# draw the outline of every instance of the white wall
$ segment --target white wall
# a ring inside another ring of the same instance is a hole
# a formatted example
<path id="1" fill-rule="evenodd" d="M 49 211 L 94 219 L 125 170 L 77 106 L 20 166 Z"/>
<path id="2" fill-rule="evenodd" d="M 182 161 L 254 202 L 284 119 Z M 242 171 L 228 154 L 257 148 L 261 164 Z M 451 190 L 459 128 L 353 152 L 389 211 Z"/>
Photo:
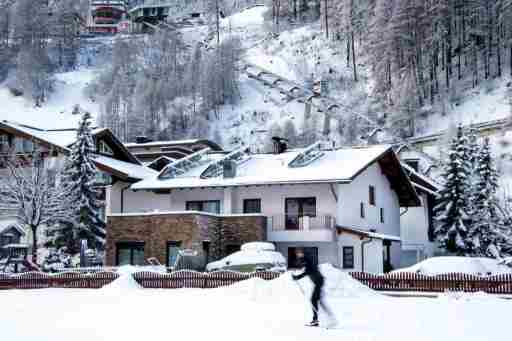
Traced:
<path id="1" fill-rule="evenodd" d="M 339 258 L 341 267 L 343 263 L 343 246 L 354 246 L 354 269 L 343 269 L 341 270 L 349 272 L 358 271 L 362 271 L 374 273 L 383 273 L 383 241 L 379 239 L 374 239 L 364 245 L 364 269 L 362 262 L 362 241 L 359 236 L 347 233 L 342 233 L 338 238 L 338 246 L 340 254 Z"/>
<path id="2" fill-rule="evenodd" d="M 316 197 L 317 207 L 317 215 L 329 214 L 336 217 L 336 203 L 328 184 L 317 184 L 315 185 L 291 185 L 238 187 L 225 189 L 220 188 L 208 189 L 196 189 L 172 190 L 170 194 L 157 194 L 147 191 L 140 191 L 134 192 L 128 189 L 124 191 L 124 213 L 148 212 L 156 210 L 163 211 L 184 211 L 186 206 L 186 201 L 205 200 L 221 200 L 221 212 L 226 214 L 235 213 L 243 213 L 243 199 L 261 199 L 262 213 L 267 216 L 284 215 L 285 211 L 285 198 L 300 197 Z M 121 189 L 129 184 L 118 182 L 110 188 L 108 196 L 112 199 L 109 206 L 111 213 L 121 213 Z M 231 204 L 227 203 L 231 199 Z"/>
<path id="3" fill-rule="evenodd" d="M 369 167 L 352 182 L 348 184 L 338 184 L 339 193 L 337 223 L 342 226 L 367 229 L 365 230 L 374 229 L 378 232 L 396 236 L 400 236 L 400 210 L 397 193 L 391 189 L 391 185 L 386 176 L 381 173 L 380 167 L 377 163 Z M 369 186 L 375 186 L 375 206 L 369 205 Z M 365 217 L 361 219 L 360 212 L 360 203 L 363 202 L 365 207 Z M 384 208 L 384 223 L 380 223 L 380 208 Z"/>
<path id="4" fill-rule="evenodd" d="M 337 205 L 337 224 L 344 227 L 364 229 L 367 230 L 374 229 L 379 233 L 387 234 L 400 237 L 400 209 L 397 193 L 391 189 L 391 185 L 386 176 L 383 175 L 379 164 L 375 163 L 367 169 L 352 182 L 348 184 L 338 184 L 339 198 Z M 391 261 L 394 266 L 400 265 L 400 252 L 391 251 Z M 375 206 L 369 205 L 369 186 L 375 186 Z M 361 219 L 360 212 L 360 203 L 364 202 L 365 212 L 365 217 Z M 384 223 L 380 223 L 380 208 L 384 208 Z"/>

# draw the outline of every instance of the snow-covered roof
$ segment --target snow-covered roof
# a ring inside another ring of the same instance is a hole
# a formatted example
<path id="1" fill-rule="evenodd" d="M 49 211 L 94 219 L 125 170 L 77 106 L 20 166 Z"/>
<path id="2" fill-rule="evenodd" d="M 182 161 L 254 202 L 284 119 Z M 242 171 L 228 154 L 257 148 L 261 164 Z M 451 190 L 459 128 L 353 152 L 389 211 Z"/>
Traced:
<path id="1" fill-rule="evenodd" d="M 47 130 L 23 124 L 18 122 L 4 120 L 0 122 L 5 126 L 31 136 L 37 139 L 52 145 L 60 147 L 65 149 L 75 142 L 77 133 L 75 128 L 63 129 L 51 129 Z M 96 128 L 91 131 L 92 135 L 95 135 L 106 130 L 106 128 Z"/>
<path id="2" fill-rule="evenodd" d="M 255 185 L 264 184 L 308 183 L 335 182 L 349 182 L 371 163 L 391 149 L 386 145 L 373 146 L 357 148 L 345 148 L 324 151 L 324 155 L 303 167 L 289 167 L 290 162 L 297 158 L 303 149 L 299 149 L 279 154 L 255 154 L 247 161 L 239 166 L 235 178 L 225 178 L 221 176 L 203 179 L 201 175 L 211 164 L 223 157 L 224 154 L 208 154 L 209 161 L 198 165 L 189 171 L 170 179 L 163 180 L 156 176 L 132 185 L 132 189 L 161 189 L 207 187 Z"/>
<path id="3" fill-rule="evenodd" d="M 135 179 L 140 180 L 151 177 L 155 176 L 159 173 L 154 170 L 145 166 L 126 162 L 102 155 L 94 155 L 94 161 L 99 168 L 106 167 L 110 171 L 123 178 Z"/>
<path id="4" fill-rule="evenodd" d="M 223 150 L 220 146 L 214 142 L 206 139 L 187 139 L 185 140 L 172 140 L 164 141 L 166 140 L 159 141 L 155 141 L 143 143 L 124 143 L 125 147 L 129 149 L 145 148 L 160 147 L 168 147 L 189 145 L 202 144 L 209 146 L 212 150 Z"/>
<path id="5" fill-rule="evenodd" d="M 434 193 L 443 187 L 438 183 L 432 179 L 418 172 L 413 168 L 405 163 L 406 162 L 401 162 L 401 166 L 408 172 L 414 185 L 419 188 L 427 191 L 434 192 Z M 423 184 L 421 183 L 416 183 L 418 179 L 424 182 Z M 426 188 L 424 186 L 425 184 L 431 187 L 431 188 L 424 189 Z"/>
<path id="6" fill-rule="evenodd" d="M 20 225 L 15 218 L 11 218 L 13 219 L 6 219 L 0 220 L 0 234 L 1 234 L 5 231 L 11 228 L 14 228 L 22 234 L 25 235 L 26 233 L 25 231 Z"/>

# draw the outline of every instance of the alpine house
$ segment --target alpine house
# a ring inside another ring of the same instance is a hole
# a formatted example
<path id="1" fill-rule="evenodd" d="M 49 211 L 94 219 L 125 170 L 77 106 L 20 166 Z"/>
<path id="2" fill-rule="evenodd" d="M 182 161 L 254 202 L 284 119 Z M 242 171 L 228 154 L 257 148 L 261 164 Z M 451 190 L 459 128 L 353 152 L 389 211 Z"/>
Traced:
<path id="1" fill-rule="evenodd" d="M 326 148 L 320 142 L 303 149 L 284 150 L 278 143 L 273 154 L 252 154 L 247 147 L 228 153 L 205 148 L 170 163 L 158 173 L 135 183 L 118 181 L 108 189 L 107 212 L 108 217 L 107 264 L 142 264 L 146 259 L 154 257 L 167 266 L 173 266 L 179 249 L 191 249 L 203 254 L 209 261 L 219 258 L 239 249 L 242 244 L 251 241 L 271 241 L 287 259 L 289 267 L 296 267 L 295 255 L 298 248 L 320 263 L 329 262 L 348 271 L 382 272 L 400 266 L 400 207 L 415 207 L 421 204 L 418 195 L 391 146 L 381 145 L 333 149 Z"/>

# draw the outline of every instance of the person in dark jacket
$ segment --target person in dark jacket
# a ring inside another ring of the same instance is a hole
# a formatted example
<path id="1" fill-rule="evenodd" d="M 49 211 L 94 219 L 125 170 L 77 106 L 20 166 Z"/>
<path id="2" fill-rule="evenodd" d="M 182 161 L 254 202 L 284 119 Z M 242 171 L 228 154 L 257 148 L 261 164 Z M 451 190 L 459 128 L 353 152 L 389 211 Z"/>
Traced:
<path id="1" fill-rule="evenodd" d="M 308 276 L 313 283 L 314 287 L 313 292 L 311 298 L 311 303 L 313 310 L 313 318 L 309 325 L 314 326 L 318 326 L 319 324 L 318 318 L 319 306 L 328 314 L 332 323 L 336 323 L 334 316 L 323 299 L 322 290 L 324 283 L 324 277 L 320 272 L 316 264 L 312 260 L 307 257 L 303 257 L 301 260 L 304 267 L 304 271 L 300 274 L 296 275 L 292 275 L 293 280 L 299 280 L 307 276 Z"/>

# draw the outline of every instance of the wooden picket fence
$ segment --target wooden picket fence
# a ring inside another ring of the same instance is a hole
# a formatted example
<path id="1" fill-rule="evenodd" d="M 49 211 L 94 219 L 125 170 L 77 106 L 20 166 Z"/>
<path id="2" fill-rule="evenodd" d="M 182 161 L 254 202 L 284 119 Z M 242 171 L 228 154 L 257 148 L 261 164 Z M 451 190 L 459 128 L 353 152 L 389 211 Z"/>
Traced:
<path id="1" fill-rule="evenodd" d="M 72 272 L 60 273 L 51 275 L 46 273 L 38 272 L 28 272 L 17 275 L 12 275 L 0 274 L 0 289 L 31 289 L 54 288 L 91 288 L 89 289 L 99 288 L 111 282 L 119 277 L 118 273 L 110 272 L 100 272 L 92 274 L 83 274 Z"/>
<path id="2" fill-rule="evenodd" d="M 133 277 L 144 288 L 164 289 L 171 288 L 214 288 L 233 284 L 240 281 L 256 277 L 267 280 L 271 280 L 280 276 L 280 273 L 268 271 L 264 272 L 242 273 L 230 271 L 221 271 L 209 273 L 204 273 L 187 270 L 182 270 L 170 273 L 142 272 L 135 273 Z M 54 275 L 37 272 L 29 272 L 18 275 L 14 275 L 0 274 L 0 289 L 32 289 L 55 288 L 71 288 L 96 289 L 110 283 L 119 277 L 118 273 L 110 272 L 82 273 L 76 272 L 59 273 Z"/>
<path id="3" fill-rule="evenodd" d="M 230 285 L 234 283 L 256 277 L 266 280 L 271 280 L 278 277 L 282 274 L 278 272 L 266 271 L 245 273 L 230 271 L 220 271 L 209 273 L 204 273 L 187 270 L 181 270 L 166 274 L 151 272 L 140 272 L 134 274 L 134 278 L 142 287 L 147 288 L 161 289 L 172 288 L 215 288 Z"/>
<path id="4" fill-rule="evenodd" d="M 512 274 L 503 274 L 483 277 L 461 273 L 450 273 L 431 276 L 408 272 L 379 275 L 361 272 L 352 272 L 351 276 L 372 289 L 380 291 L 400 291 L 423 292 L 436 292 L 455 291 L 474 292 L 481 291 L 492 294 L 512 294 Z"/>
<path id="5" fill-rule="evenodd" d="M 460 291 L 471 292 L 482 291 L 492 294 L 512 294 L 512 274 L 505 274 L 485 277 L 456 273 L 445 274 L 436 276 L 429 276 L 413 273 L 396 273 L 380 275 L 358 272 L 352 272 L 351 276 L 362 283 L 375 290 L 382 291 L 440 292 L 449 291 Z M 271 280 L 279 277 L 281 273 L 268 271 L 248 273 L 243 273 L 231 271 L 221 271 L 209 273 L 205 273 L 187 270 L 181 270 L 168 273 L 146 272 L 138 272 L 133 275 L 134 279 L 144 288 L 161 289 L 184 288 L 215 288 L 233 284 L 240 281 L 252 278 L 260 278 L 266 280 Z M 77 288 L 96 289 L 110 283 L 120 276 L 114 272 L 102 271 L 90 273 L 69 272 L 54 274 L 31 272 L 16 275 L 0 274 L 0 289 L 31 289 L 54 288 Z"/>

